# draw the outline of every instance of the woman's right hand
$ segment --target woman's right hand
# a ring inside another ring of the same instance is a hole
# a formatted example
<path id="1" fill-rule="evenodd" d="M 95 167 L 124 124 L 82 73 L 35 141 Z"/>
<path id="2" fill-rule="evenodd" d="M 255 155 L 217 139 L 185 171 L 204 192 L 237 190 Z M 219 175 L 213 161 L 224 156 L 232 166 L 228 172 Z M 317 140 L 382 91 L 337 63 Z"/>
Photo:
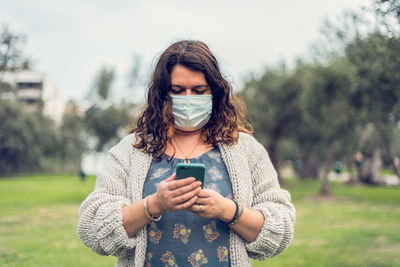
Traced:
<path id="1" fill-rule="evenodd" d="M 148 207 L 149 211 L 153 216 L 157 216 L 161 215 L 167 211 L 176 211 L 186 209 L 191 206 L 195 203 L 197 199 L 197 195 L 201 190 L 201 182 L 196 180 L 192 177 L 177 180 L 175 179 L 176 175 L 174 174 L 158 184 L 157 192 L 153 194 L 148 197 Z"/>

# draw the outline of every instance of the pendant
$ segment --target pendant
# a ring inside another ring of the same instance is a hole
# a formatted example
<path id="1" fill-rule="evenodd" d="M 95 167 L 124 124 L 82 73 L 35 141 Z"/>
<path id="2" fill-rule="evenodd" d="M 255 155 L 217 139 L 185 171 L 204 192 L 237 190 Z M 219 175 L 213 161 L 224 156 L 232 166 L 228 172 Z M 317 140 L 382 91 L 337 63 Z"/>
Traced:
<path id="1" fill-rule="evenodd" d="M 185 159 L 184 162 L 184 163 L 189 164 L 190 164 L 190 160 L 189 159 Z"/>

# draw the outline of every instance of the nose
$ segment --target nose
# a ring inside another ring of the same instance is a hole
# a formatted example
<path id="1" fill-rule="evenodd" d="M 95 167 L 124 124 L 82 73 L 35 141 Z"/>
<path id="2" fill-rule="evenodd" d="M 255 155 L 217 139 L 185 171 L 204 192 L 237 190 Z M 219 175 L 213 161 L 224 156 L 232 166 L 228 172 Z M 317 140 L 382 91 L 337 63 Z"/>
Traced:
<path id="1" fill-rule="evenodd" d="M 192 88 L 186 88 L 184 92 L 184 95 L 192 95 L 193 93 L 191 89 Z"/>

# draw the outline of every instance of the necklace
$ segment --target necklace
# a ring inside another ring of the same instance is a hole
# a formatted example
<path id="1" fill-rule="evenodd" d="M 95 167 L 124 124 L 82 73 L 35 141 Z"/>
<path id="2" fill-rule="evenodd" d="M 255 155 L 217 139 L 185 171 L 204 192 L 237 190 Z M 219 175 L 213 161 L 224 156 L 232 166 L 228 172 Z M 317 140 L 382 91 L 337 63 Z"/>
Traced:
<path id="1" fill-rule="evenodd" d="M 180 147 L 178 143 L 174 137 L 172 138 L 177 146 L 177 147 L 184 156 L 185 158 L 184 163 L 186 163 L 190 164 L 190 160 L 189 159 L 190 157 L 198 146 L 200 142 L 201 137 L 199 138 L 197 143 L 192 150 L 187 156 Z"/>

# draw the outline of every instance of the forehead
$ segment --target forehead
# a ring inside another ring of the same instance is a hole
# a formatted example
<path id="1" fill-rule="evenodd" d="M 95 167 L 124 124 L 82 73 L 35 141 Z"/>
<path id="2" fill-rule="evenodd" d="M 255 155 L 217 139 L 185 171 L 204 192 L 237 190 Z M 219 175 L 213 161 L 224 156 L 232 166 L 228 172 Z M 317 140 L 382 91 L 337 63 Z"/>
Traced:
<path id="1" fill-rule="evenodd" d="M 174 85 L 180 85 L 184 86 L 188 88 L 198 85 L 207 85 L 207 84 L 204 73 L 200 71 L 194 71 L 181 65 L 177 65 L 175 66 L 174 66 L 171 72 L 171 84 Z"/>

